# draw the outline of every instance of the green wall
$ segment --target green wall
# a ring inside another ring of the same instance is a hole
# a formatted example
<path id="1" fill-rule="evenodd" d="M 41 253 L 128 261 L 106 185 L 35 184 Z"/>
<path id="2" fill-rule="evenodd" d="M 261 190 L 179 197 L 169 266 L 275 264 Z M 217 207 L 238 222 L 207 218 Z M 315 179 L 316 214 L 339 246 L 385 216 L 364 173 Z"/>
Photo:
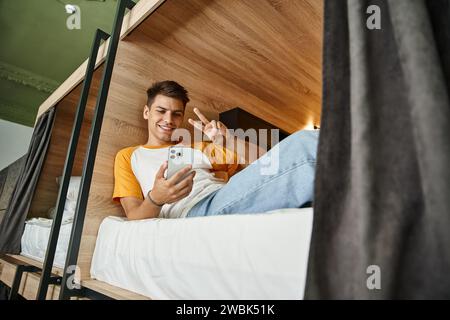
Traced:
<path id="1" fill-rule="evenodd" d="M 93 37 L 96 29 L 100 28 L 109 33 L 112 27 L 117 0 L 0 0 L 0 119 L 14 122 L 33 127 L 39 105 L 89 56 Z M 78 5 L 81 10 L 81 29 L 69 30 L 66 25 L 66 21 L 69 16 L 65 11 L 64 4 L 71 4 Z"/>

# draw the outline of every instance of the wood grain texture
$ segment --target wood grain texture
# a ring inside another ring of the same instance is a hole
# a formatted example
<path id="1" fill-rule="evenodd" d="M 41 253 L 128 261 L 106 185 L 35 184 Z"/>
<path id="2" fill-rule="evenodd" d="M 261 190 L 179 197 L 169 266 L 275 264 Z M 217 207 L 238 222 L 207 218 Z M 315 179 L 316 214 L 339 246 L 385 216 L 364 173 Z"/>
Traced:
<path id="1" fill-rule="evenodd" d="M 29 300 L 35 300 L 39 286 L 39 282 L 40 278 L 37 274 L 26 272 L 24 272 L 22 278 L 19 288 L 18 293 L 25 298 Z M 0 280 L 8 286 L 11 287 L 13 282 L 16 270 L 16 265 L 10 263 L 6 261 L 2 260 L 3 269 L 0 278 Z M 48 300 L 57 300 L 59 295 L 59 287 L 54 285 L 49 285 L 49 286 L 46 298 Z"/>
<path id="2" fill-rule="evenodd" d="M 117 300 L 152 300 L 149 298 L 141 295 L 109 284 L 101 281 L 95 280 L 86 280 L 81 283 L 83 287 L 86 287 L 100 293 Z"/>
<path id="3" fill-rule="evenodd" d="M 126 42 L 135 42 L 131 50 L 141 49 L 147 51 L 151 59 L 145 65 L 147 72 L 139 73 L 158 79 L 170 77 L 176 79 L 187 86 L 193 98 L 193 103 L 204 109 L 219 112 L 238 106 L 263 119 L 289 132 L 294 132 L 312 121 L 318 123 L 320 111 L 321 75 L 321 32 L 320 5 L 311 6 L 308 1 L 206 1 L 168 1 L 149 19 L 134 32 L 142 31 L 143 35 L 127 38 Z"/>
<path id="4" fill-rule="evenodd" d="M 219 113 L 237 106 L 291 133 L 308 125 L 319 124 L 321 105 L 322 1 L 309 0 L 168 0 L 120 42 L 113 73 L 98 149 L 78 261 L 82 279 L 89 279 L 90 264 L 100 223 L 107 215 L 123 216 L 120 205 L 112 203 L 114 156 L 123 147 L 145 143 L 147 136 L 147 126 L 142 117 L 142 110 L 146 100 L 145 90 L 155 81 L 171 79 L 177 81 L 189 90 L 191 101 L 187 106 L 185 119 L 193 116 L 192 107 L 197 107 L 211 119 L 217 119 Z"/>
<path id="5" fill-rule="evenodd" d="M 83 81 L 88 63 L 87 59 L 40 105 L 37 115 L 36 120 L 47 110 L 56 104 Z M 165 1 L 166 0 L 141 0 L 136 4 L 132 10 L 125 15 L 122 25 L 120 38 L 124 37 L 129 33 Z M 100 66 L 104 61 L 106 57 L 109 40 L 100 46 L 96 62 L 96 67 Z"/>
<path id="6" fill-rule="evenodd" d="M 23 263 L 41 268 L 43 267 L 43 263 L 39 261 L 22 255 L 18 255 L 8 254 L 8 258 L 9 256 L 14 262 L 14 260 L 18 262 L 19 263 Z M 61 268 L 53 266 L 52 271 L 51 271 L 53 275 L 56 275 L 60 276 L 63 274 L 63 270 Z"/>
<path id="7" fill-rule="evenodd" d="M 78 105 L 82 83 L 81 83 L 65 97 L 60 101 L 56 107 L 56 114 L 48 151 L 45 160 L 36 188 L 31 205 L 28 218 L 35 217 L 47 217 L 47 213 L 50 208 L 55 207 L 59 188 L 56 182 L 56 178 L 62 175 L 75 117 L 75 113 Z M 100 86 L 101 72 L 104 68 L 100 67 L 94 74 L 86 106 L 86 109 L 80 133 L 74 164 L 71 176 L 81 176 L 82 169 L 87 147 L 88 139 L 99 86 Z"/>

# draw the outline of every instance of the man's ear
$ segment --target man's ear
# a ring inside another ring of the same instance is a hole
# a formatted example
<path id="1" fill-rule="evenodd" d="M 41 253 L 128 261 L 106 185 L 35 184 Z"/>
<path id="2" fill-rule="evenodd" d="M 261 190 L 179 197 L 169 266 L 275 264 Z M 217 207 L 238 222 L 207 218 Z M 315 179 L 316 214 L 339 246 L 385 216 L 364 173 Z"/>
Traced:
<path id="1" fill-rule="evenodd" d="M 143 114 L 143 118 L 146 120 L 148 120 L 150 116 L 150 109 L 146 104 L 144 107 Z"/>

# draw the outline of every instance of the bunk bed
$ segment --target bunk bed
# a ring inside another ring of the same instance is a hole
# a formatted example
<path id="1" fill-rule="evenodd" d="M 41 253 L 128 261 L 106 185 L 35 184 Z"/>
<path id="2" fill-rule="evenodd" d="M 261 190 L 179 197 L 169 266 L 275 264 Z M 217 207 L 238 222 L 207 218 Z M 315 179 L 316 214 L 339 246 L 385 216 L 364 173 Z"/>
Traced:
<path id="1" fill-rule="evenodd" d="M 49 208 L 56 206 L 45 257 L 41 261 L 22 255 L 8 255 L 2 258 L 1 280 L 12 288 L 12 295 L 20 294 L 31 299 L 67 299 L 71 298 L 116 299 L 153 299 L 151 289 L 120 283 L 102 266 L 100 257 L 105 254 L 100 248 L 107 243 L 105 239 L 116 227 L 126 225 L 119 233 L 125 237 L 132 222 L 124 221 L 122 208 L 111 200 L 114 157 L 119 150 L 127 146 L 142 144 L 146 138 L 147 128 L 141 116 L 146 97 L 144 92 L 151 83 L 158 80 L 173 79 L 185 85 L 190 93 L 191 101 L 186 110 L 185 120 L 193 116 L 192 107 L 196 106 L 212 119 L 217 119 L 219 113 L 238 106 L 290 133 L 319 124 L 321 101 L 322 1 L 314 0 L 291 1 L 249 0 L 141 0 L 136 4 L 126 0 L 120 0 L 118 4 L 114 27 L 110 36 L 99 29 L 94 38 L 91 55 L 39 108 L 37 119 L 51 108 L 56 108 L 56 113 L 50 143 L 29 212 L 28 218 L 48 217 Z M 70 180 L 74 175 L 82 177 L 64 265 L 54 266 L 58 238 L 61 234 L 64 209 Z M 300 245 L 295 266 L 306 272 L 307 249 L 311 230 L 312 208 L 289 213 L 291 225 L 300 226 Z M 280 222 L 285 211 L 281 210 L 272 214 L 246 217 L 192 218 L 190 223 L 210 224 L 217 229 L 224 219 L 240 225 L 233 220 L 252 219 L 256 221 L 267 220 L 266 225 Z M 154 229 L 156 224 L 170 224 L 176 228 L 186 228 L 185 221 L 157 221 L 143 221 Z M 155 298 L 186 298 L 190 295 L 167 296 L 161 289 Z M 76 285 L 71 288 L 62 284 L 72 280 L 75 274 Z M 280 245 L 287 245 L 289 238 L 281 237 Z M 273 236 L 280 235 L 284 227 L 274 230 Z M 305 274 L 296 278 L 297 284 L 302 284 Z M 303 293 L 301 289 L 294 297 L 301 298 Z M 54 182 L 59 176 L 62 180 L 59 186 Z M 280 225 L 289 226 L 289 218 Z M 186 281 L 185 288 L 193 285 Z M 227 297 L 240 297 L 234 293 Z M 293 237 L 297 233 L 285 233 Z M 300 258 L 305 264 L 300 267 Z M 199 226 L 193 225 L 191 231 Z"/>

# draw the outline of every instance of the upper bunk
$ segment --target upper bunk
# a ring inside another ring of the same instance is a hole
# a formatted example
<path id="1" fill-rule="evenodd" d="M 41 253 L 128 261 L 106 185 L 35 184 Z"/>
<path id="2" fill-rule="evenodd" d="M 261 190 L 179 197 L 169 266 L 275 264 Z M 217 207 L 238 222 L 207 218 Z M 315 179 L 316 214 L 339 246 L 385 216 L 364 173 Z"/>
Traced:
<path id="1" fill-rule="evenodd" d="M 178 0 L 141 0 L 124 18 L 116 61 L 113 77 L 128 75 L 122 79 L 122 90 L 128 90 L 131 97 L 135 91 L 144 90 L 155 80 L 166 79 L 176 79 L 187 86 L 193 97 L 191 104 L 203 107 L 206 113 L 218 113 L 238 106 L 290 133 L 320 122 L 322 29 L 322 1 L 309 0 L 299 1 L 258 1 L 256 6 L 254 0 L 241 1 L 197 0 L 184 1 Z M 37 117 L 62 100 L 83 81 L 88 61 L 87 59 L 40 106 Z M 96 67 L 100 66 L 106 57 L 108 40 L 100 46 Z M 136 84 L 144 87 L 135 88 Z"/>

